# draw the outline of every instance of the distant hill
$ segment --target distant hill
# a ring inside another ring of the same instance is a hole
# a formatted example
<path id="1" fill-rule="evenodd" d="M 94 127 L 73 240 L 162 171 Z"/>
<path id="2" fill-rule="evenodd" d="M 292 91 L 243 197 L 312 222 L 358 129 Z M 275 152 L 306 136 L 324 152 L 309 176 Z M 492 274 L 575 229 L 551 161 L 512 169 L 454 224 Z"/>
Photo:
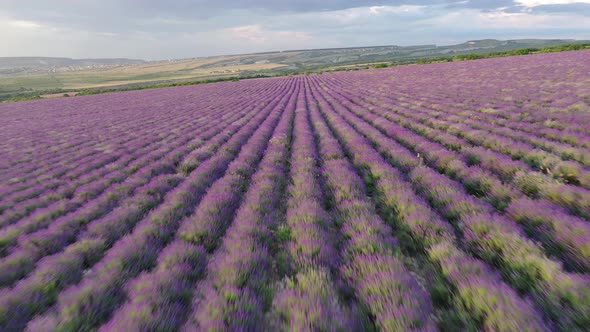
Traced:
<path id="1" fill-rule="evenodd" d="M 343 48 L 298 50 L 293 50 L 240 55 L 229 58 L 221 58 L 217 61 L 206 65 L 212 67 L 267 62 L 286 65 L 280 68 L 280 71 L 295 70 L 341 64 L 369 63 L 382 61 L 409 62 L 431 57 L 469 53 L 496 52 L 535 47 L 537 48 L 556 45 L 573 43 L 578 41 L 571 39 L 533 39 L 505 40 L 486 39 L 482 40 L 475 40 L 455 45 L 444 46 L 430 45 L 403 46 L 391 45 Z"/>
<path id="2" fill-rule="evenodd" d="M 0 101 L 20 97 L 95 89 L 108 89 L 137 88 L 158 84 L 174 84 L 182 82 L 209 81 L 327 71 L 361 69 L 379 65 L 384 66 L 433 61 L 444 61 L 476 58 L 490 54 L 499 54 L 517 50 L 525 50 L 524 54 L 548 47 L 575 43 L 590 44 L 590 41 L 580 41 L 568 39 L 533 39 L 505 40 L 486 39 L 468 41 L 460 44 L 443 46 L 433 45 L 400 46 L 394 45 L 323 49 L 290 50 L 250 54 L 228 55 L 156 61 L 147 61 L 132 59 L 81 59 L 38 57 L 24 57 L 0 58 Z"/>
<path id="3" fill-rule="evenodd" d="M 52 71 L 56 72 L 61 71 L 77 70 L 90 69 L 99 67 L 123 65 L 144 63 L 144 60 L 119 58 L 95 59 L 76 59 L 56 57 L 0 57 L 0 74 L 18 74 L 35 73 Z"/>
<path id="4" fill-rule="evenodd" d="M 488 52 L 503 51 L 531 47 L 542 47 L 577 42 L 572 39 L 531 39 L 505 40 L 486 39 L 469 41 L 460 44 L 447 46 L 427 45 L 403 46 L 392 45 L 323 49 L 307 49 L 208 57 L 199 59 L 212 59 L 200 68 L 209 68 L 266 63 L 282 64 L 281 70 L 298 69 L 323 65 L 414 59 L 443 55 L 456 54 L 472 52 Z M 15 75 L 33 73 L 71 71 L 117 66 L 148 63 L 147 61 L 136 59 L 117 58 L 97 59 L 77 59 L 53 57 L 0 57 L 0 75 Z M 170 61 L 152 61 L 151 64 L 168 63 Z M 189 59 L 171 60 L 174 61 L 185 61 Z"/>

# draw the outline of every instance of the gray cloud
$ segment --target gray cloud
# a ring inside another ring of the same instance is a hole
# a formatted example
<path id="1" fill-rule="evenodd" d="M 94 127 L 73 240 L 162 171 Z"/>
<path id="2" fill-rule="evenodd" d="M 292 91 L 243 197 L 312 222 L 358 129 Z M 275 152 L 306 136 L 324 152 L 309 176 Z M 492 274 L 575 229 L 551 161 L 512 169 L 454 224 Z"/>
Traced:
<path id="1" fill-rule="evenodd" d="M 138 19 L 144 19 L 148 17 L 155 17 L 204 19 L 224 15 L 228 12 L 239 10 L 247 10 L 266 14 L 287 13 L 303 13 L 342 10 L 351 8 L 375 6 L 426 5 L 445 5 L 456 8 L 490 9 L 515 5 L 514 1 L 510 0 L 493 1 L 489 0 L 468 0 L 464 1 L 454 0 L 373 0 L 369 1 L 357 0 L 349 0 L 345 1 L 337 0 L 299 0 L 295 1 L 275 0 L 224 0 L 216 1 L 194 0 L 173 0 L 169 1 L 153 0 L 112 0 L 90 1 L 55 0 L 50 1 L 36 0 L 5 0 L 1 8 L 29 19 L 50 22 L 57 21 L 61 23 L 66 19 L 68 23 L 83 24 L 91 24 L 97 22 L 115 22 L 117 26 L 131 25 Z M 120 20 L 125 17 L 129 20 Z"/>
<path id="2" fill-rule="evenodd" d="M 371 1 L 349 0 L 303 0 L 297 1 L 247 0 L 205 1 L 173 0 L 167 1 L 145 0 L 112 0 L 90 1 L 58 0 L 2 0 L 0 11 L 0 29 L 3 33 L 3 46 L 0 50 L 0 56 L 17 55 L 41 55 L 82 57 L 99 56 L 121 56 L 146 58 L 150 59 L 261 51 L 295 48 L 333 47 L 379 44 L 451 43 L 477 38 L 559 37 L 568 38 L 589 38 L 590 24 L 585 16 L 590 16 L 589 3 L 527 7 L 514 0 L 416 0 L 379 0 Z"/>
<path id="3" fill-rule="evenodd" d="M 550 5 L 541 5 L 533 7 L 532 10 L 533 13 L 569 13 L 582 14 L 590 17 L 590 4 L 586 3 L 570 3 L 572 4 Z"/>

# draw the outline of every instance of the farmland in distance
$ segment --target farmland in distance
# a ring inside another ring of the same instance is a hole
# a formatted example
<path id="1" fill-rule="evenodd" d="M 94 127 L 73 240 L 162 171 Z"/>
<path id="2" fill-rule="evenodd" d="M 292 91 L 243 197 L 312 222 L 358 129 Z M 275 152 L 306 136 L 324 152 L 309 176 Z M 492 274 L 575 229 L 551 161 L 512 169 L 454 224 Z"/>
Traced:
<path id="1" fill-rule="evenodd" d="M 3 104 L 0 109 L 0 331 L 65 331 L 384 330 L 584 331 L 590 322 L 590 50 L 249 80 Z"/>

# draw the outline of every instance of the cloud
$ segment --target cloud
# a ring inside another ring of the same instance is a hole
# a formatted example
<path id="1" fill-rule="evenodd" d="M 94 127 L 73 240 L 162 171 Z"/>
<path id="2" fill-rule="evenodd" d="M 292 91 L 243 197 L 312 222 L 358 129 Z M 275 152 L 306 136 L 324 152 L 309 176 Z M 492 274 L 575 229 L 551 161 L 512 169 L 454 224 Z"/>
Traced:
<path id="1" fill-rule="evenodd" d="M 558 5 L 554 4 L 547 4 L 535 6 L 531 8 L 530 12 L 535 13 L 572 13 L 572 14 L 588 16 L 587 19 L 590 19 L 590 3 L 585 3 L 577 2 L 579 3 L 574 3 Z"/>
<path id="2" fill-rule="evenodd" d="M 280 45 L 282 41 L 288 41 L 288 45 L 297 45 L 310 41 L 314 38 L 309 33 L 300 31 L 278 31 L 266 30 L 260 25 L 248 25 L 246 26 L 241 26 L 227 29 L 226 31 L 235 39 L 258 44 L 266 44 L 271 43 L 274 45 Z"/>
<path id="3" fill-rule="evenodd" d="M 222 0 L 216 1 L 194 0 L 112 0 L 90 1 L 56 0 L 3 0 L 0 12 L 0 30 L 3 36 L 3 46 L 0 50 L 0 56 L 15 55 L 41 55 L 83 57 L 138 57 L 150 59 L 171 58 L 300 48 L 333 47 L 396 44 L 400 45 L 462 42 L 466 39 L 490 38 L 509 39 L 523 36 L 542 38 L 588 38 L 588 17 L 590 13 L 590 1 L 546 0 L 364 0 L 303 0 L 297 1 L 275 0 Z"/>
<path id="4" fill-rule="evenodd" d="M 566 4 L 583 3 L 590 3 L 590 1 L 586 0 L 517 0 L 516 2 L 522 5 L 529 7 L 533 7 L 543 5 L 562 5 Z"/>
<path id="5" fill-rule="evenodd" d="M 35 22 L 22 20 L 6 20 L 5 24 L 12 27 L 16 29 L 34 30 L 38 30 L 44 27 L 40 24 Z"/>
<path id="6" fill-rule="evenodd" d="M 3 0 L 2 7 L 4 11 L 15 13 L 20 16 L 39 21 L 62 21 L 67 20 L 69 24 L 92 25 L 101 22 L 114 22 L 116 26 L 127 25 L 132 25 L 139 19 L 158 17 L 171 19 L 186 18 L 193 20 L 224 16 L 229 12 L 244 10 L 266 14 L 305 13 L 336 11 L 361 7 L 402 6 L 451 5 L 457 7 L 482 8 L 496 8 L 506 4 L 514 4 L 513 0 L 501 0 L 497 1 L 483 0 L 346 0 L 296 0 L 221 0 L 217 1 L 195 0 L 172 0 L 168 1 L 154 0 L 112 0 L 90 1 L 55 0 L 50 1 L 38 0 Z"/>

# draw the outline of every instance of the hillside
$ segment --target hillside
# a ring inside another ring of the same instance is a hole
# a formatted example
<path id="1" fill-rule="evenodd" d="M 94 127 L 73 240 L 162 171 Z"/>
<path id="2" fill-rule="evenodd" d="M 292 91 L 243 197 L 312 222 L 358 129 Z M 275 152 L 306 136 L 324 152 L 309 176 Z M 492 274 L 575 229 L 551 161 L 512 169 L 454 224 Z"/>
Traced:
<path id="1" fill-rule="evenodd" d="M 144 60 L 118 58 L 98 59 L 77 59 L 49 57 L 0 57 L 0 76 L 7 75 L 34 74 L 32 73 L 71 71 L 94 69 L 116 66 L 144 63 Z"/>
<path id="2" fill-rule="evenodd" d="M 33 96 L 88 89 L 127 88 L 174 82 L 214 80 L 258 76 L 273 76 L 307 72 L 316 72 L 346 68 L 365 68 L 374 63 L 402 64 L 443 57 L 451 57 L 463 54 L 484 54 L 529 48 L 537 48 L 583 41 L 563 40 L 537 40 L 533 39 L 504 41 L 488 39 L 471 41 L 456 45 L 444 46 L 428 45 L 406 46 L 377 46 L 329 49 L 295 50 L 252 54 L 217 56 L 197 58 L 156 61 L 149 61 L 125 59 L 85 59 L 49 58 L 0 58 L 0 101 L 20 96 Z"/>
<path id="3" fill-rule="evenodd" d="M 543 47 L 553 45 L 565 44 L 575 42 L 575 40 L 553 40 L 529 39 L 504 41 L 491 39 L 470 41 L 461 44 L 445 46 L 427 45 L 405 46 L 397 46 L 393 45 L 385 46 L 360 47 L 329 49 L 297 50 L 272 53 L 264 53 L 238 56 L 239 58 L 221 59 L 208 66 L 219 66 L 245 64 L 260 62 L 265 62 L 283 64 L 287 66 L 280 69 L 284 70 L 311 69 L 317 67 L 324 67 L 332 65 L 371 63 L 382 61 L 392 61 L 399 62 L 410 61 L 430 57 L 468 53 L 495 52 L 534 47 Z"/>

